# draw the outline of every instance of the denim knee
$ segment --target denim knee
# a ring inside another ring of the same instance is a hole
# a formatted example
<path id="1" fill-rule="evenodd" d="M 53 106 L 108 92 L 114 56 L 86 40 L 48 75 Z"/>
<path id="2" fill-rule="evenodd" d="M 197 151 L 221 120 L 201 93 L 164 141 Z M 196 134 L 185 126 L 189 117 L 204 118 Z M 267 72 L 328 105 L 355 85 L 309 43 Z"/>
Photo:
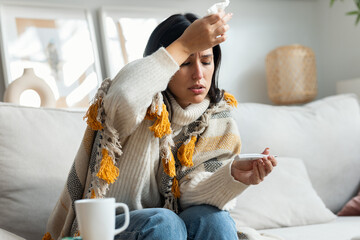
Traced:
<path id="1" fill-rule="evenodd" d="M 189 208 L 182 212 L 179 216 L 182 218 L 186 225 L 188 234 L 188 239 L 238 239 L 236 230 L 235 223 L 228 212 L 209 205 L 200 205 L 196 206 L 193 206 Z"/>
<path id="2" fill-rule="evenodd" d="M 185 223 L 183 222 L 181 218 L 172 211 L 167 209 L 157 208 L 158 209 L 153 209 L 153 213 L 151 217 L 149 217 L 143 228 L 142 234 L 144 237 L 148 235 L 152 237 L 148 239 L 186 239 L 187 235 Z"/>
<path id="3" fill-rule="evenodd" d="M 173 212 L 167 209 L 159 208 L 150 208 L 148 209 L 137 210 L 130 212 L 130 223 L 128 228 L 124 232 L 119 234 L 115 239 L 165 239 L 177 239 L 181 240 L 187 238 L 187 233 L 185 223 Z M 120 226 L 120 220 L 119 223 Z"/>

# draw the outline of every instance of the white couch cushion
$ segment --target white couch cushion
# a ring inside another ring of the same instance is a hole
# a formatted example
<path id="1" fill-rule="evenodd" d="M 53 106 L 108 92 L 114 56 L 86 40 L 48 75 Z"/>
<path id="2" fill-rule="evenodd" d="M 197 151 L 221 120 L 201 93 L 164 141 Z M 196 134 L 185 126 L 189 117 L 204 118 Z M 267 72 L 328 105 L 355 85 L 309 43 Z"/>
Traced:
<path id="1" fill-rule="evenodd" d="M 24 107 L 0 103 L 0 166 L 1 170 L 0 179 L 0 227 L 28 239 L 41 239 L 45 231 L 47 219 L 56 203 L 65 183 L 67 175 L 80 143 L 86 124 L 82 119 L 84 112 L 52 109 Z"/>
<path id="2" fill-rule="evenodd" d="M 352 240 L 360 236 L 360 216 L 358 217 L 338 217 L 336 220 L 329 223 L 304 226 L 276 229 L 262 230 L 259 232 L 278 236 L 284 239 L 289 240 Z"/>
<path id="3" fill-rule="evenodd" d="M 248 226 L 257 229 L 262 229 L 295 226 L 328 222 L 333 220 L 337 217 L 326 207 L 313 188 L 302 160 L 294 158 L 278 158 L 278 165 L 273 171 L 261 184 L 248 187 L 242 194 L 238 196 L 236 206 L 230 213 L 234 220 L 238 229 Z"/>
<path id="4" fill-rule="evenodd" d="M 273 106 L 261 104 L 249 103 L 240 104 L 234 114 L 235 119 L 237 119 L 243 146 L 242 153 L 259 153 L 266 147 L 270 147 L 270 153 L 285 157 L 294 157 L 303 159 L 313 185 L 315 189 L 327 207 L 336 212 L 342 208 L 347 201 L 356 194 L 360 180 L 360 114 L 358 101 L 355 95 L 337 95 L 318 100 L 303 106 Z"/>
<path id="5" fill-rule="evenodd" d="M 25 240 L 25 239 L 20 237 L 5 230 L 0 228 L 0 239 L 3 240 Z"/>

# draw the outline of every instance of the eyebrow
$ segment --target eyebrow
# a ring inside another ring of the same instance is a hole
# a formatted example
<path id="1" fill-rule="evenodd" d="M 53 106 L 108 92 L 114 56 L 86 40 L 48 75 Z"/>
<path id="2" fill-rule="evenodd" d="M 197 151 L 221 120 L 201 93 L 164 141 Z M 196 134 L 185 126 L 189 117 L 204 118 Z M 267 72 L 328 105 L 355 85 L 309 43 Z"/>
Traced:
<path id="1" fill-rule="evenodd" d="M 200 58 L 212 57 L 214 55 L 212 54 L 204 54 L 206 55 L 201 55 Z M 193 57 L 194 55 L 195 54 L 191 54 L 190 57 Z"/>

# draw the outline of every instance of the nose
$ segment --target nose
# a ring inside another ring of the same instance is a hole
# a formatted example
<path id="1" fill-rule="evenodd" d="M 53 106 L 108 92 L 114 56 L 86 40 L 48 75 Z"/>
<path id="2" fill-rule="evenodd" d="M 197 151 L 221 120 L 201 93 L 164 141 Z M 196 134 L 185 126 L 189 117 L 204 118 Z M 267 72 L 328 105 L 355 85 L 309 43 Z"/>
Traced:
<path id="1" fill-rule="evenodd" d="M 203 78 L 203 72 L 202 67 L 200 62 L 195 62 L 197 63 L 193 65 L 193 71 L 192 76 L 193 80 L 198 80 Z"/>

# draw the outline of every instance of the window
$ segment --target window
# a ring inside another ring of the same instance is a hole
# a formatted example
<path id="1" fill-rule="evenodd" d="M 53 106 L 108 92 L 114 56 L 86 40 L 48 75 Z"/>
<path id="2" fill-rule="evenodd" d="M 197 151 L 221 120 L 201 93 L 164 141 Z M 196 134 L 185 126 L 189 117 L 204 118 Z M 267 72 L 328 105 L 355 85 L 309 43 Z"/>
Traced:
<path id="1" fill-rule="evenodd" d="M 64 108 L 73 107 L 87 107 L 89 104 L 102 80 L 97 54 L 96 44 L 91 27 L 92 26 L 86 11 L 82 10 L 16 6 L 3 6 L 2 11 L 1 20 L 3 32 L 2 38 L 3 42 L 3 49 L 5 56 L 4 67 L 6 74 L 6 86 L 21 76 L 26 68 L 32 68 L 37 76 L 44 80 L 50 87 L 56 99 L 56 107 Z M 37 105 L 38 98 L 28 98 L 28 101 L 34 101 L 34 104 L 28 102 L 27 105 Z"/>
<path id="2" fill-rule="evenodd" d="M 135 11 L 115 10 L 102 10 L 102 15 L 103 40 L 104 48 L 104 52 L 106 60 L 106 66 L 107 76 L 113 78 L 124 65 L 136 59 L 143 57 L 144 50 L 151 33 L 158 24 L 169 15 L 169 11 L 160 12 L 148 11 Z"/>

